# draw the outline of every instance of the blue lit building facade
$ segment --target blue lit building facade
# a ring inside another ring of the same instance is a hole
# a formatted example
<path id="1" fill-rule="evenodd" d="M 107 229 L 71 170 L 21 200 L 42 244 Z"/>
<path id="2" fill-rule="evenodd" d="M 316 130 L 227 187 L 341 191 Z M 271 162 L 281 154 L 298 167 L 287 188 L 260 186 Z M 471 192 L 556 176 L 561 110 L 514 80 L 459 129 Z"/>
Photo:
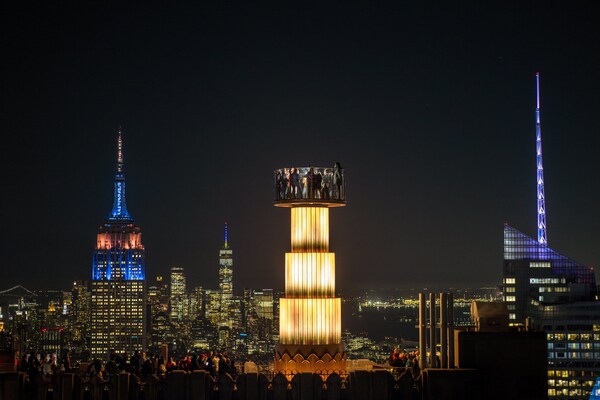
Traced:
<path id="1" fill-rule="evenodd" d="M 590 400 L 600 400 L 600 376 L 596 381 L 596 382 L 592 390 L 592 393 L 589 399 Z"/>
<path id="2" fill-rule="evenodd" d="M 509 311 L 509 320 L 512 325 L 525 325 L 528 318 L 532 327 L 546 332 L 548 351 L 548 397 L 554 399 L 588 399 L 596 378 L 600 375 L 600 303 L 597 299 L 595 274 L 593 268 L 581 264 L 565 256 L 529 237 L 508 225 L 504 225 L 503 295 Z"/>
<path id="3" fill-rule="evenodd" d="M 107 359 L 110 349 L 119 353 L 140 351 L 146 348 L 145 337 L 145 251 L 141 239 L 141 229 L 134 222 L 126 207 L 125 194 L 125 181 L 123 173 L 122 135 L 119 129 L 117 172 L 115 179 L 113 208 L 105 223 L 98 230 L 96 247 L 92 257 L 91 314 L 91 347 L 92 357 Z"/>
<path id="4" fill-rule="evenodd" d="M 581 264 L 536 241 L 509 225 L 504 225 L 504 248 L 503 283 L 504 295 L 509 311 L 509 319 L 512 324 L 524 324 L 526 316 L 530 316 L 538 310 L 540 304 L 561 304 L 579 301 L 594 301 L 596 293 L 596 282 L 593 268 Z"/>
<path id="5" fill-rule="evenodd" d="M 552 399 L 589 399 L 596 377 L 600 376 L 600 307 L 594 269 L 577 262 L 548 247 L 541 136 L 540 103 L 540 75 L 536 73 L 536 107 L 535 122 L 536 126 L 537 206 L 537 241 L 505 223 L 504 231 L 503 294 L 509 313 L 509 323 L 514 326 L 527 326 L 546 332 L 548 352 L 548 397 Z"/>

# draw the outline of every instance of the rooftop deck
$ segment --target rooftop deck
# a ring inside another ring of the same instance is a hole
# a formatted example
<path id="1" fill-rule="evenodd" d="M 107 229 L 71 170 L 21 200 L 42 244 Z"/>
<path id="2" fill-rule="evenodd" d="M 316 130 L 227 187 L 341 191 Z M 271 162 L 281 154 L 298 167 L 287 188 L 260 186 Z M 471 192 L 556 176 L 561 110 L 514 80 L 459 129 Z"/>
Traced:
<path id="1" fill-rule="evenodd" d="M 337 162 L 333 167 L 287 167 L 278 169 L 274 171 L 275 190 L 274 191 L 274 206 L 281 207 L 317 206 L 330 207 L 338 207 L 345 206 L 346 202 L 345 182 L 344 171 Z"/>

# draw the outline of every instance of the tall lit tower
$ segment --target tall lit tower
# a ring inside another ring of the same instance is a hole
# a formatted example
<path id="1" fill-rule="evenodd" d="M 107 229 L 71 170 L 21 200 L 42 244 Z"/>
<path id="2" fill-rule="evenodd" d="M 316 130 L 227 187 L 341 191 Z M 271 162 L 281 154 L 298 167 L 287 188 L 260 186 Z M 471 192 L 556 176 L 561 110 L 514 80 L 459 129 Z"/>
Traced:
<path id="1" fill-rule="evenodd" d="M 508 311 L 509 324 L 516 326 L 529 326 L 533 329 L 545 331 L 547 335 L 548 361 L 548 398 L 588 399 L 594 383 L 594 377 L 600 376 L 600 365 L 589 361 L 598 359 L 597 344 L 600 337 L 597 324 L 600 319 L 600 304 L 594 268 L 578 262 L 549 247 L 547 241 L 541 141 L 539 73 L 536 73 L 536 126 L 538 239 L 528 236 L 508 224 L 504 225 L 503 295 Z"/>
<path id="2" fill-rule="evenodd" d="M 145 348 L 145 251 L 141 239 L 141 230 L 134 222 L 126 207 L 125 194 L 125 179 L 123 173 L 123 146 L 121 129 L 119 128 L 118 136 L 117 167 L 115 178 L 113 208 L 106 221 L 98 230 L 96 247 L 92 259 L 91 312 L 91 357 L 106 358 L 110 349 L 119 352 L 141 350 Z"/>
<path id="3" fill-rule="evenodd" d="M 536 152 L 537 174 L 537 205 L 538 227 L 538 242 L 543 245 L 547 245 L 546 207 L 545 202 L 544 181 L 542 155 L 541 129 L 540 110 L 540 95 L 539 72 L 537 72 L 536 75 Z"/>
<path id="4" fill-rule="evenodd" d="M 170 275 L 170 319 L 173 321 L 180 321 L 183 319 L 184 309 L 184 299 L 186 292 L 186 278 L 184 274 L 184 269 L 180 267 L 172 267 Z"/>
<path id="5" fill-rule="evenodd" d="M 329 208 L 345 206 L 345 195 L 343 170 L 337 162 L 334 168 L 299 167 L 275 170 L 275 180 L 276 188 L 274 205 L 278 207 L 288 207 L 291 211 L 291 252 L 285 253 L 285 298 L 280 298 L 280 331 L 279 342 L 275 349 L 274 371 L 283 373 L 290 379 L 295 373 L 304 372 L 320 373 L 324 377 L 334 372 L 344 376 L 346 360 L 345 346 L 341 339 L 341 299 L 335 296 L 335 254 L 329 251 Z"/>
<path id="6" fill-rule="evenodd" d="M 219 279 L 220 301 L 220 314 L 219 318 L 221 322 L 229 325 L 233 325 L 230 317 L 231 311 L 231 307 L 233 303 L 233 252 L 228 242 L 228 225 L 225 221 L 224 232 L 224 244 L 219 253 Z"/>

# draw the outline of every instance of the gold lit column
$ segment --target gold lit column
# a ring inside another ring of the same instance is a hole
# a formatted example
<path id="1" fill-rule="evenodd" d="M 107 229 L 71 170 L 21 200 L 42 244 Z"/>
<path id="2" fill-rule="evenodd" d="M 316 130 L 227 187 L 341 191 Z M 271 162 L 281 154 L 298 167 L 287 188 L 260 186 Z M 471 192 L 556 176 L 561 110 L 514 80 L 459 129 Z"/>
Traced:
<path id="1" fill-rule="evenodd" d="M 341 298 L 335 298 L 335 254 L 329 252 L 329 209 L 325 207 L 297 207 L 291 209 L 291 244 L 292 252 L 286 253 L 285 260 L 286 273 L 285 278 L 286 297 L 280 300 L 280 343 L 296 345 L 322 345 L 339 344 L 341 340 Z"/>
<path id="2" fill-rule="evenodd" d="M 308 372 L 319 373 L 324 379 L 333 372 L 345 377 L 346 356 L 345 347 L 341 340 L 341 299 L 335 296 L 335 254 L 329 251 L 329 208 L 344 206 L 343 173 L 340 169 L 304 167 L 306 168 L 286 168 L 275 171 L 276 193 L 274 205 L 280 207 L 288 207 L 291 211 L 291 251 L 285 254 L 285 297 L 280 299 L 280 321 L 279 342 L 275 349 L 274 372 L 284 374 L 289 380 L 298 372 Z M 323 177 L 322 185 L 316 177 L 301 190 L 294 189 L 293 181 L 297 181 L 291 174 L 295 171 L 309 182 L 310 173 Z"/>

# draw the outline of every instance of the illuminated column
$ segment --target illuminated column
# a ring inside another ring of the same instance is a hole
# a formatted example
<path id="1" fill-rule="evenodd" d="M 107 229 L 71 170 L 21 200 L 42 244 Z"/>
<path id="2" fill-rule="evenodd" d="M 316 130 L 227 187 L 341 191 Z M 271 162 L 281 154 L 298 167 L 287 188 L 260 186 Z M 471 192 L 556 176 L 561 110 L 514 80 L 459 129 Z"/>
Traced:
<path id="1" fill-rule="evenodd" d="M 334 372 L 345 376 L 345 346 L 341 341 L 341 299 L 335 296 L 335 254 L 329 251 L 329 208 L 345 205 L 343 185 L 343 174 L 341 168 L 287 168 L 275 171 L 277 189 L 275 199 L 276 207 L 291 207 L 291 252 L 285 253 L 285 298 L 280 299 L 280 329 L 279 342 L 275 350 L 275 371 L 285 374 L 290 379 L 297 372 L 316 372 L 325 377 Z M 289 176 L 296 171 L 297 177 Z M 295 188 L 296 182 L 302 182 Z"/>

